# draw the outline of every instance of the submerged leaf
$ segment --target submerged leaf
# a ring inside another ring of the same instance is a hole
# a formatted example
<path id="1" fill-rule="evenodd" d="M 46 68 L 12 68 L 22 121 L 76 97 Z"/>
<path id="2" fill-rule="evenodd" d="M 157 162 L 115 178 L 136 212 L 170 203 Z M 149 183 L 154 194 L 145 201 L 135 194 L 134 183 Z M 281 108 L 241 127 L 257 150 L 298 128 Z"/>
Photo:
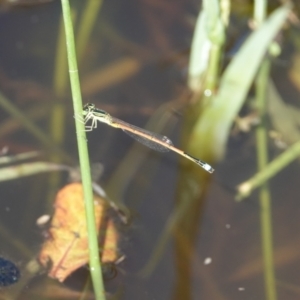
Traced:
<path id="1" fill-rule="evenodd" d="M 49 277 L 55 278 L 62 282 L 68 276 L 75 270 L 88 263 L 89 257 L 87 232 L 82 184 L 78 183 L 72 183 L 61 189 L 58 193 L 54 204 L 55 210 L 49 232 L 49 238 L 45 242 L 39 254 L 39 260 L 44 267 L 50 266 L 48 273 Z M 108 206 L 106 202 L 98 197 L 94 197 L 96 225 L 99 233 L 100 230 L 100 240 L 102 248 L 101 255 L 101 259 L 103 263 L 108 263 L 115 262 L 119 257 L 117 246 L 119 236 L 113 220 L 107 217 L 107 210 Z"/>

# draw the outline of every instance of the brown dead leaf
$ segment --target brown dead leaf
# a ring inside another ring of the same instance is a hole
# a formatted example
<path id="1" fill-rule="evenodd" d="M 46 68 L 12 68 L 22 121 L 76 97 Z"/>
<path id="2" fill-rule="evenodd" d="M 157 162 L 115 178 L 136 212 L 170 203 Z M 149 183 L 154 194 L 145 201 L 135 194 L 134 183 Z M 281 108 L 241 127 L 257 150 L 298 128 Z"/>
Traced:
<path id="1" fill-rule="evenodd" d="M 82 185 L 79 183 L 72 183 L 61 189 L 58 193 L 54 204 L 55 210 L 49 231 L 49 237 L 43 245 L 39 255 L 39 260 L 42 265 L 46 267 L 50 267 L 48 274 L 50 277 L 55 278 L 62 282 L 75 270 L 88 263 L 89 256 L 88 249 L 87 229 L 86 224 Z M 119 257 L 117 248 L 118 240 L 118 233 L 115 224 L 107 215 L 107 210 L 108 206 L 106 202 L 98 197 L 94 197 L 96 223 L 98 230 L 98 236 L 100 228 L 100 235 L 99 239 L 101 248 L 101 262 L 106 263 L 115 262 Z"/>

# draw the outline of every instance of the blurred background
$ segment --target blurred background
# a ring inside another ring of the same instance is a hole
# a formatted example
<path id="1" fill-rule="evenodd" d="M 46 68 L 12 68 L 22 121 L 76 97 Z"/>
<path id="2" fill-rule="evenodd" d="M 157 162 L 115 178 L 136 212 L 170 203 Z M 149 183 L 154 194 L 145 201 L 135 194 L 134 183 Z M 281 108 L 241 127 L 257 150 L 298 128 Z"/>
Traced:
<path id="1" fill-rule="evenodd" d="M 257 142 L 255 130 L 261 120 L 253 101 L 253 86 L 231 125 L 224 154 L 218 156 L 210 149 L 220 149 L 217 138 L 204 137 L 198 147 L 189 146 L 198 138 L 192 128 L 206 108 L 197 106 L 206 101 L 201 98 L 204 89 L 197 92 L 188 87 L 190 53 L 196 21 L 201 7 L 200 1 L 190 0 L 156 1 L 140 0 L 80 1 L 72 0 L 82 94 L 84 103 L 93 103 L 113 116 L 135 125 L 168 136 L 176 146 L 196 157 L 205 160 L 216 169 L 212 175 L 172 153 L 159 153 L 140 145 L 121 131 L 99 123 L 97 128 L 87 134 L 91 165 L 101 163 L 101 175 L 95 179 L 115 206 L 126 210 L 127 222 L 123 222 L 117 208 L 108 212 L 116 222 L 119 234 L 117 249 L 121 258 L 104 275 L 108 299 L 214 299 L 277 299 L 266 292 L 264 265 L 262 251 L 261 206 L 257 189 L 241 202 L 236 202 L 237 186 L 257 173 Z M 3 164 L 0 186 L 0 256 L 14 263 L 20 271 L 20 280 L 9 288 L 3 288 L 1 299 L 93 299 L 92 292 L 83 292 L 88 276 L 88 267 L 78 270 L 62 283 L 47 276 L 47 271 L 42 269 L 28 276 L 28 263 L 38 256 L 43 241 L 50 238 L 35 222 L 41 215 L 53 215 L 55 194 L 70 181 L 70 171 L 77 167 L 78 161 L 76 138 L 61 19 L 61 1 L 24 0 L 8 1 L 1 0 L 0 5 L 0 158 L 34 152 L 34 157 L 21 163 L 17 162 Z M 270 161 L 277 157 L 297 141 L 299 133 L 300 52 L 299 33 L 299 4 L 295 3 L 293 18 L 285 23 L 284 30 L 275 36 L 281 50 L 280 54 L 270 59 L 270 77 L 277 92 L 266 97 L 279 101 L 268 102 L 263 124 L 267 134 L 267 153 Z M 300 273 L 299 200 L 300 186 L 298 180 L 300 173 L 299 163 L 296 158 L 268 180 L 272 234 L 273 264 L 277 298 L 293 300 L 300 297 L 298 282 Z M 251 32 L 254 2 L 245 0 L 231 1 L 231 10 L 219 64 L 219 78 Z M 268 1 L 268 14 L 280 6 L 279 1 Z M 212 127 L 216 120 L 205 118 L 205 126 Z M 49 163 L 41 171 L 35 163 L 41 161 Z M 217 84 L 211 91 L 214 95 L 218 89 Z"/>

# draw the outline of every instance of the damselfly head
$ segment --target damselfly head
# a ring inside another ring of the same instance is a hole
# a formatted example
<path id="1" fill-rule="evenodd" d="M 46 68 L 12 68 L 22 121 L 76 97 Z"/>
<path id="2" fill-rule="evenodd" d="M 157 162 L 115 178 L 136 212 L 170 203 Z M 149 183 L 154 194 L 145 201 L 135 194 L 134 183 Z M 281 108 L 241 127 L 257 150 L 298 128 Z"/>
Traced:
<path id="1" fill-rule="evenodd" d="M 95 109 L 95 105 L 91 103 L 88 103 L 84 105 L 83 110 L 87 112 L 89 111 L 93 111 Z"/>

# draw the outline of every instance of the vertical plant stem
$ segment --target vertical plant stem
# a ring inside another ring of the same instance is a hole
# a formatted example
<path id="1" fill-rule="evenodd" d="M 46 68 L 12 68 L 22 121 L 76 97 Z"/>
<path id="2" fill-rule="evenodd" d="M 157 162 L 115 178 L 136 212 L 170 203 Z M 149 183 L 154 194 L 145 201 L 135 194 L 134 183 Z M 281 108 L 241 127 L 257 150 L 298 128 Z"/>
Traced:
<path id="1" fill-rule="evenodd" d="M 215 91 L 218 81 L 219 77 L 220 65 L 220 57 L 222 52 L 222 48 L 221 45 L 213 44 L 211 50 L 211 51 L 208 68 L 207 69 L 206 81 L 205 90 L 209 90 L 213 92 Z"/>
<path id="2" fill-rule="evenodd" d="M 207 15 L 206 28 L 207 26 L 207 35 L 211 43 L 208 66 L 206 71 L 206 75 L 205 90 L 209 90 L 214 92 L 218 83 L 219 78 L 220 66 L 220 58 L 222 53 L 223 47 L 225 40 L 225 26 L 222 19 L 222 14 L 220 5 L 219 1 L 215 1 L 203 0 L 203 7 L 204 11 Z"/>
<path id="3" fill-rule="evenodd" d="M 98 243 L 94 209 L 93 197 L 91 180 L 91 176 L 85 132 L 84 124 L 75 118 L 80 164 L 84 194 L 87 226 L 89 245 L 90 268 L 96 299 L 101 300 L 105 299 L 105 294 L 100 262 L 99 255 Z M 79 80 L 77 65 L 73 30 L 69 2 L 68 0 L 61 0 L 62 6 L 65 29 L 68 61 L 74 110 L 75 115 L 82 115 L 82 103 Z"/>
<path id="4" fill-rule="evenodd" d="M 276 291 L 273 258 L 272 220 L 271 215 L 271 198 L 268 183 L 264 183 L 261 187 L 259 192 L 260 210 L 261 232 L 262 247 L 264 267 L 264 276 L 266 299 L 269 300 L 277 300 Z M 256 101 L 257 107 L 261 120 L 261 124 L 257 127 L 256 132 L 257 156 L 257 160 L 258 170 L 260 171 L 264 169 L 268 163 L 267 135 L 265 123 L 266 101 L 265 93 L 267 88 L 270 66 L 270 61 L 265 58 L 259 72 L 256 83 Z"/>
<path id="5" fill-rule="evenodd" d="M 275 276 L 273 258 L 273 245 L 272 222 L 271 199 L 269 187 L 266 181 L 261 187 L 259 192 L 260 210 L 261 234 L 262 248 L 264 271 L 265 294 L 267 300 L 276 300 L 277 298 L 275 280 Z M 256 132 L 257 158 L 257 163 L 258 171 L 264 170 L 268 163 L 268 154 L 267 139 L 266 122 L 265 118 L 266 114 L 266 93 L 268 85 L 268 81 L 270 72 L 270 59 L 265 58 L 259 71 L 256 83 L 256 103 L 258 112 L 262 123 L 257 127 Z M 254 18 L 257 28 L 264 22 L 267 11 L 267 0 L 255 0 L 254 11 Z"/>
<path id="6" fill-rule="evenodd" d="M 257 27 L 258 26 L 262 24 L 266 18 L 267 8 L 267 0 L 255 0 L 254 11 L 254 16 Z"/>

